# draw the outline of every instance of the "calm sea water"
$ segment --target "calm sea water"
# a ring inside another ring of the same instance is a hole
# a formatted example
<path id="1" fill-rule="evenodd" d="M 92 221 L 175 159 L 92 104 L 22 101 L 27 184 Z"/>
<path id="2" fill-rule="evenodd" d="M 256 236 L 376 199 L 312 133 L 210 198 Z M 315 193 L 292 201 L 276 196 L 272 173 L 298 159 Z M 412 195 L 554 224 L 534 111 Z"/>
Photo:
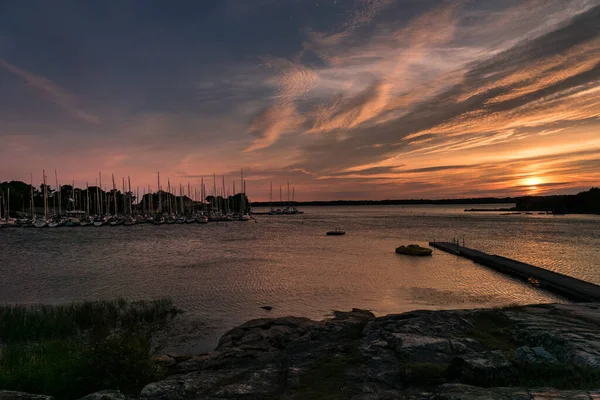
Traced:
<path id="1" fill-rule="evenodd" d="M 464 206 L 355 206 L 349 207 L 304 207 L 305 214 L 296 216 L 257 216 L 256 221 L 184 225 L 41 229 L 0 229 L 0 303 L 60 303 L 74 300 L 125 297 L 133 300 L 167 296 L 173 298 L 177 305 L 204 322 L 211 331 L 213 340 L 225 330 L 254 317 L 294 314 L 321 319 L 334 309 L 367 308 L 379 315 L 417 309 L 439 309 L 564 301 L 556 297 L 461 258 L 437 251 L 431 258 L 412 258 L 395 254 L 395 247 L 405 244 L 458 239 L 469 247 L 513 258 L 600 284 L 600 217 L 583 215 L 556 216 L 546 215 L 520 215 L 502 216 L 495 213 L 463 213 Z M 324 232 L 339 226 L 348 232 L 344 237 L 327 237 Z M 262 305 L 274 306 L 270 313 L 260 309 Z"/>

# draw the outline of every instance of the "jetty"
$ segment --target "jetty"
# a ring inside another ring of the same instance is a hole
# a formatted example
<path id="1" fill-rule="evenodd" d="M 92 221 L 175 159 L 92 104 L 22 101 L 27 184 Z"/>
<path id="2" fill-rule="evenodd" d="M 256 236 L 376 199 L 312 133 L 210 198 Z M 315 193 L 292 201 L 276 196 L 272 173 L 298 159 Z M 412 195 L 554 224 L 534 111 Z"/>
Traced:
<path id="1" fill-rule="evenodd" d="M 600 302 L 600 286 L 569 276 L 515 260 L 497 255 L 488 254 L 477 250 L 464 247 L 452 242 L 430 242 L 429 245 L 439 250 L 469 259 L 477 263 L 528 282 L 536 286 L 577 302 Z"/>

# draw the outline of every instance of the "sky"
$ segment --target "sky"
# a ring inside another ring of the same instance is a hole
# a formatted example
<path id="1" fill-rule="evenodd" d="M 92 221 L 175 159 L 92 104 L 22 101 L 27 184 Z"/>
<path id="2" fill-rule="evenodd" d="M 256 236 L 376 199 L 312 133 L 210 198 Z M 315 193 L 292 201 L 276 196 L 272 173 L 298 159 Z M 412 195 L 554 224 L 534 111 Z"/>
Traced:
<path id="1" fill-rule="evenodd" d="M 600 184 L 600 0 L 254 0 L 148 1 L 144 0 L 70 1 L 0 0 L 0 180 L 42 181 L 42 169 L 53 178 L 55 168 L 62 183 L 94 184 L 97 176 L 131 177 L 133 187 L 155 187 L 158 170 L 164 184 L 198 186 L 202 178 L 212 188 L 212 174 L 225 175 L 229 192 L 243 167 L 249 196 L 253 201 L 268 200 L 272 181 L 274 199 L 279 197 L 279 185 L 294 187 L 295 200 L 442 198 L 574 193 Z"/>

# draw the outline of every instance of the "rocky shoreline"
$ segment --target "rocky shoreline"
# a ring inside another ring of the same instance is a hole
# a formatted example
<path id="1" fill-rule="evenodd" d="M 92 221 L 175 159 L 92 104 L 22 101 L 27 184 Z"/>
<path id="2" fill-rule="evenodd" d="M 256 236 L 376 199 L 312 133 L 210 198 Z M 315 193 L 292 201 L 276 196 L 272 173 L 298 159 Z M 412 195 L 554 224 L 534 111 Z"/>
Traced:
<path id="1" fill-rule="evenodd" d="M 134 399 L 147 400 L 196 399 L 463 399 L 600 399 L 600 303 L 538 305 L 495 309 L 436 311 L 419 311 L 376 317 L 369 311 L 357 309 L 347 312 L 335 312 L 331 319 L 319 321 L 298 317 L 267 318 L 252 320 L 223 334 L 215 351 L 192 357 L 164 354 L 156 357 L 156 363 L 168 371 L 165 379 L 146 385 Z M 13 392 L 0 391 L 0 400 L 47 400 L 51 397 Z M 117 391 L 105 391 L 85 396 L 86 400 L 109 400 L 130 398 Z"/>

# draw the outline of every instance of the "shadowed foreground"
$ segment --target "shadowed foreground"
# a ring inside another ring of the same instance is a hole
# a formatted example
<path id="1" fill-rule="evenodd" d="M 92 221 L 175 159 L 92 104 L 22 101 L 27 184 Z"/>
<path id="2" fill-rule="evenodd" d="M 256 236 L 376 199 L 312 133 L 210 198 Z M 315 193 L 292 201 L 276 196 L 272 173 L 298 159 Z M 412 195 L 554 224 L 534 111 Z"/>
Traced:
<path id="1" fill-rule="evenodd" d="M 356 309 L 350 312 L 336 312 L 331 320 L 317 321 L 296 317 L 252 320 L 224 334 L 215 352 L 192 357 L 162 355 L 153 359 L 156 364 L 167 370 L 165 378 L 145 386 L 140 393 L 130 397 L 149 400 L 241 398 L 254 399 L 465 399 L 550 398 L 567 399 L 594 398 L 600 394 L 600 375 L 600 306 L 595 304 L 566 305 L 562 304 L 479 310 L 433 311 L 418 311 L 375 318 L 370 312 Z M 122 399 L 127 397 L 119 392 L 97 393 L 88 399 Z M 0 394 L 0 399 L 16 398 L 5 395 Z"/>

